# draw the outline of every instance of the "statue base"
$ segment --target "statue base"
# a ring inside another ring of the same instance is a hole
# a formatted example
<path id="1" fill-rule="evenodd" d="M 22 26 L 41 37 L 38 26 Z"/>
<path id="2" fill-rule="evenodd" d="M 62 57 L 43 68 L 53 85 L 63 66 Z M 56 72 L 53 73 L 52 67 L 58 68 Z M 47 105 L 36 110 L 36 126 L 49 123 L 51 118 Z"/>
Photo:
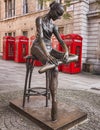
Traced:
<path id="1" fill-rule="evenodd" d="M 83 112 L 78 108 L 74 106 L 67 104 L 69 105 L 62 103 L 58 102 L 58 116 L 57 121 L 51 121 L 51 101 L 49 101 L 49 106 L 47 107 L 45 107 L 45 97 L 41 96 L 33 96 L 35 97 L 30 97 L 30 102 L 27 102 L 27 100 L 24 108 L 22 106 L 22 99 L 20 99 L 14 100 L 10 102 L 10 106 L 17 111 L 22 114 L 26 117 L 30 119 L 32 121 L 39 125 L 39 126 L 45 130 L 57 130 L 66 127 L 64 128 L 68 129 L 85 120 L 86 118 L 87 120 L 87 114 Z"/>

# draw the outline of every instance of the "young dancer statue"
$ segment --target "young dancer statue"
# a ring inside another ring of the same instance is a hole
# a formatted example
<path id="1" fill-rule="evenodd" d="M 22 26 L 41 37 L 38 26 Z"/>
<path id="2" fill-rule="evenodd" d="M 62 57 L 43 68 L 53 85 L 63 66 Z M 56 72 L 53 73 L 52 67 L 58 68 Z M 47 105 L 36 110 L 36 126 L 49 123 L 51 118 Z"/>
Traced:
<path id="1" fill-rule="evenodd" d="M 38 71 L 41 73 L 42 73 L 46 71 L 49 71 L 49 78 L 50 82 L 49 86 L 51 94 L 52 100 L 51 116 L 52 120 L 53 121 L 57 120 L 57 96 L 58 78 L 58 65 L 64 62 L 64 63 L 71 62 L 69 61 L 68 60 L 69 54 L 68 49 L 66 45 L 61 38 L 57 27 L 52 21 L 54 21 L 58 19 L 60 19 L 64 12 L 64 9 L 62 5 L 61 4 L 54 1 L 50 5 L 50 10 L 46 15 L 37 17 L 36 20 L 36 25 L 37 33 L 36 38 L 31 47 L 31 54 L 36 57 L 39 61 L 41 61 L 44 66 Z M 53 33 L 65 51 L 66 52 L 62 53 L 58 52 L 53 49 L 52 48 L 51 41 L 51 37 Z M 72 55 L 72 61 L 74 61 L 78 58 L 77 57 L 76 55 Z"/>

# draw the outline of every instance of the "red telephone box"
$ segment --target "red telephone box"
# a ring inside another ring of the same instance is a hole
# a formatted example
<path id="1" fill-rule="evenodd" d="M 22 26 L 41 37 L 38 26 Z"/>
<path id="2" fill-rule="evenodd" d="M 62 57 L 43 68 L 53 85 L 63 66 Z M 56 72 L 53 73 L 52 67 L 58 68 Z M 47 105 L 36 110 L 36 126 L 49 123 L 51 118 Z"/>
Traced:
<path id="1" fill-rule="evenodd" d="M 27 37 L 23 36 L 17 36 L 15 39 L 15 62 L 25 62 L 25 58 L 24 57 L 29 54 L 28 53 L 29 39 Z"/>
<path id="2" fill-rule="evenodd" d="M 77 73 L 81 71 L 81 66 L 82 52 L 82 37 L 80 35 L 74 34 L 67 34 L 69 35 L 65 35 L 63 38 L 64 42 L 65 42 L 69 49 L 69 51 L 70 53 L 78 55 L 78 61 L 77 62 L 73 62 L 66 65 L 64 65 L 66 64 L 62 65 L 62 72 L 73 74 L 73 73 Z"/>
<path id="3" fill-rule="evenodd" d="M 42 66 L 42 64 L 39 60 L 35 60 L 34 62 L 34 66 Z M 30 39 L 30 48 L 35 38 L 35 36 L 31 36 Z"/>
<path id="4" fill-rule="evenodd" d="M 10 36 L 4 36 L 3 39 L 3 59 L 8 60 L 14 60 L 15 54 L 15 38 Z"/>

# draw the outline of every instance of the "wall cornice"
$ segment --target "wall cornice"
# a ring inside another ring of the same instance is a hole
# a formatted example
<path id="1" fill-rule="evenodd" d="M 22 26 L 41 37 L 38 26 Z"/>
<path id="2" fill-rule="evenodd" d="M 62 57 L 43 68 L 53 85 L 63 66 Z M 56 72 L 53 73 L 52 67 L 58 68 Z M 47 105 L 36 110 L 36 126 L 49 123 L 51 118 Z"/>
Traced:
<path id="1" fill-rule="evenodd" d="M 23 17 L 28 17 L 28 16 L 40 13 L 40 14 L 43 13 L 47 12 L 49 10 L 47 9 L 43 10 L 37 11 L 36 12 L 32 12 L 22 15 L 14 16 L 9 18 L 1 19 L 0 22 L 8 21 L 12 20 Z"/>
<path id="2" fill-rule="evenodd" d="M 88 18 L 96 17 L 100 17 L 100 10 L 95 10 L 97 11 L 90 11 L 87 15 Z"/>

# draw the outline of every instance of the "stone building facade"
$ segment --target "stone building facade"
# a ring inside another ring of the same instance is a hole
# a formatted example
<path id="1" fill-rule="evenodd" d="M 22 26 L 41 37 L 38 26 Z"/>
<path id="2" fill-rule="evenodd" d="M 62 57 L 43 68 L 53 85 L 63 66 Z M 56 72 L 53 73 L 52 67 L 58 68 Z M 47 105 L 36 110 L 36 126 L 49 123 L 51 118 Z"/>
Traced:
<path id="1" fill-rule="evenodd" d="M 71 3 L 72 4 L 68 7 L 66 7 L 66 11 L 70 13 L 71 16 L 70 19 L 66 19 L 62 18 L 61 20 L 57 20 L 56 23 L 58 25 L 60 33 L 67 34 L 72 33 L 76 33 L 82 36 L 83 37 L 82 56 L 82 63 L 85 64 L 89 65 L 93 64 L 99 59 L 100 59 L 100 15 L 100 5 L 96 2 L 99 0 L 72 0 Z M 35 35 L 36 31 L 35 24 L 35 20 L 37 16 L 47 13 L 49 3 L 40 3 L 39 0 L 19 0 L 21 1 L 13 0 L 0 0 L 0 52 L 2 52 L 3 40 L 3 36 L 8 35 L 16 36 L 20 35 L 24 35 L 30 38 L 31 36 Z M 64 0 L 56 0 L 63 3 L 64 3 Z"/>

